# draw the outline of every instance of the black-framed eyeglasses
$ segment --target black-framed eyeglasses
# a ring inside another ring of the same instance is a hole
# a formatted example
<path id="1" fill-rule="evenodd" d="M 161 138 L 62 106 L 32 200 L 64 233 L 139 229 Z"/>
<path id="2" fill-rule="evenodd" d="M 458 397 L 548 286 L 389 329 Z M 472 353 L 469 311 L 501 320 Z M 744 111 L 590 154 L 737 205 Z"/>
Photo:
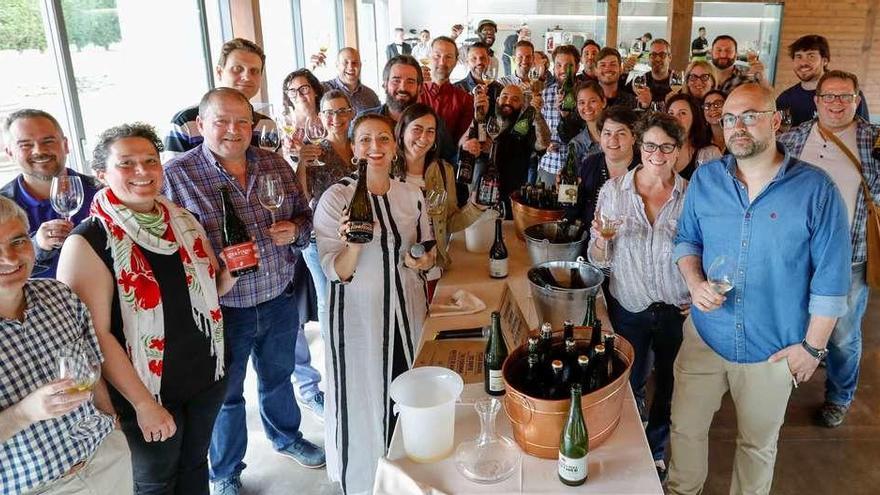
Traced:
<path id="1" fill-rule="evenodd" d="M 730 113 L 723 114 L 720 121 L 723 128 L 732 128 L 736 126 L 737 121 L 742 121 L 745 126 L 752 126 L 756 125 L 759 119 L 764 116 L 774 114 L 776 111 L 768 110 L 766 111 L 748 111 L 739 115 L 735 115 Z"/>
<path id="2" fill-rule="evenodd" d="M 720 100 L 719 101 L 713 102 L 707 102 L 703 104 L 703 109 L 707 110 L 714 109 L 721 109 L 723 106 L 724 102 Z"/>
<path id="3" fill-rule="evenodd" d="M 699 75 L 695 74 L 689 74 L 687 77 L 688 81 L 692 81 L 691 82 L 699 80 L 703 82 L 707 82 L 711 79 L 711 75 L 707 74 L 703 74 Z"/>
<path id="4" fill-rule="evenodd" d="M 669 54 L 666 52 L 651 52 L 649 55 L 650 58 L 658 58 L 662 59 L 667 57 Z"/>
<path id="5" fill-rule="evenodd" d="M 642 151 L 649 153 L 655 153 L 658 149 L 664 154 L 669 154 L 676 150 L 677 146 L 671 143 L 655 144 L 657 143 L 643 142 L 641 146 Z"/>
<path id="6" fill-rule="evenodd" d="M 312 87 L 307 84 L 295 88 L 293 87 L 288 87 L 285 91 L 289 94 L 299 93 L 302 96 L 306 96 L 312 92 Z"/>
<path id="7" fill-rule="evenodd" d="M 858 95 L 856 94 L 845 93 L 845 94 L 824 93 L 816 95 L 825 103 L 831 103 L 838 100 L 844 103 L 852 103 Z"/>
<path id="8" fill-rule="evenodd" d="M 326 117 L 337 117 L 347 115 L 349 114 L 354 110 L 350 107 L 341 108 L 336 110 L 329 109 L 321 110 L 321 114 L 322 114 Z"/>

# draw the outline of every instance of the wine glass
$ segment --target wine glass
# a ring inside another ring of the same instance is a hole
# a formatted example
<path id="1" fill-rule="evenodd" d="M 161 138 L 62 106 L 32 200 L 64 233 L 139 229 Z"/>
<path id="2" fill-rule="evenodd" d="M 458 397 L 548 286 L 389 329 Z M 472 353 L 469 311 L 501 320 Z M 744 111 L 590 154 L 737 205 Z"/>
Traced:
<path id="1" fill-rule="evenodd" d="M 790 108 L 779 109 L 781 119 L 781 123 L 779 132 L 782 133 L 788 132 L 791 128 L 793 123 L 793 119 Z"/>
<path id="2" fill-rule="evenodd" d="M 428 214 L 432 216 L 439 216 L 444 214 L 446 209 L 447 193 L 445 190 L 432 190 L 425 191 L 425 197 Z"/>
<path id="3" fill-rule="evenodd" d="M 714 259 L 706 273 L 708 282 L 713 291 L 722 296 L 734 288 L 733 282 L 736 268 L 735 260 L 724 255 L 720 255 Z"/>
<path id="4" fill-rule="evenodd" d="M 611 208 L 612 211 L 600 211 L 599 216 L 599 225 L 600 229 L 599 233 L 602 238 L 605 239 L 604 254 L 605 263 L 610 267 L 611 263 L 608 250 L 612 240 L 616 235 L 620 226 L 622 225 L 623 221 L 613 214 L 613 208 Z"/>
<path id="5" fill-rule="evenodd" d="M 278 173 L 271 172 L 262 174 L 258 178 L 258 200 L 263 207 L 270 211 L 272 224 L 275 224 L 275 212 L 280 208 L 283 203 L 285 195 L 283 181 Z"/>
<path id="6" fill-rule="evenodd" d="M 532 67 L 531 67 L 528 73 L 528 77 L 530 80 L 534 80 L 539 79 L 540 75 L 540 70 L 538 67 L 534 66 Z"/>
<path id="7" fill-rule="evenodd" d="M 316 146 L 321 146 L 327 135 L 327 131 L 322 124 L 319 119 L 309 119 L 306 126 L 306 132 L 305 132 L 308 143 L 318 145 Z M 309 165 L 318 166 L 323 166 L 326 164 L 317 158 Z"/>
<path id="8" fill-rule="evenodd" d="M 52 179 L 50 191 L 50 201 L 53 209 L 64 219 L 68 221 L 79 211 L 82 206 L 84 199 L 84 193 L 81 178 L 77 176 L 63 175 L 65 176 L 57 176 Z"/>
<path id="9" fill-rule="evenodd" d="M 497 68 L 492 66 L 488 66 L 483 72 L 482 77 L 483 82 L 488 86 L 492 84 L 496 80 L 497 76 Z"/>
<path id="10" fill-rule="evenodd" d="M 684 83 L 684 76 L 682 71 L 672 70 L 670 77 L 670 86 L 672 93 L 679 93 Z"/>
<path id="11" fill-rule="evenodd" d="M 71 379 L 75 385 L 63 393 L 72 394 L 91 390 L 99 380 L 101 369 L 101 362 L 97 355 L 90 350 L 82 348 L 82 339 L 62 348 L 56 358 L 57 371 L 59 379 Z M 68 435 L 76 440 L 87 440 L 92 438 L 105 422 L 111 421 L 108 417 L 100 414 L 91 414 L 82 418 L 72 425 Z"/>
<path id="12" fill-rule="evenodd" d="M 646 74 L 638 74 L 633 80 L 632 84 L 634 90 L 638 93 L 647 88 L 647 83 Z"/>
<path id="13" fill-rule="evenodd" d="M 280 139 L 279 132 L 275 129 L 268 125 L 265 124 L 260 127 L 259 147 L 267 151 L 275 152 L 280 147 Z"/>
<path id="14" fill-rule="evenodd" d="M 755 63 L 759 60 L 760 52 L 760 42 L 755 40 L 748 41 L 746 53 L 747 62 L 751 65 Z"/>

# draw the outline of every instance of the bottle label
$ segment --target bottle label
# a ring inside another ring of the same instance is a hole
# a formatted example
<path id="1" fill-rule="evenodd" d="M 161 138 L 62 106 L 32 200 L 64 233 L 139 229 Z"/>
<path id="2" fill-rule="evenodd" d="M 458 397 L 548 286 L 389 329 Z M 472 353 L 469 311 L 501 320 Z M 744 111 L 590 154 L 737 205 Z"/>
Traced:
<path id="1" fill-rule="evenodd" d="M 573 482 L 577 482 L 586 479 L 588 475 L 588 469 L 587 456 L 580 458 L 570 458 L 566 456 L 560 451 L 558 461 L 558 474 L 562 479 Z"/>
<path id="2" fill-rule="evenodd" d="M 349 227 L 347 237 L 350 242 L 357 242 L 363 240 L 368 240 L 372 239 L 374 224 L 371 222 L 349 220 Z"/>
<path id="3" fill-rule="evenodd" d="M 487 141 L 487 137 L 486 124 L 484 123 L 479 123 L 478 126 L 478 139 L 480 143 Z"/>
<path id="4" fill-rule="evenodd" d="M 508 275 L 508 258 L 500 259 L 494 259 L 490 258 L 489 263 L 489 268 L 490 276 L 494 278 L 502 278 Z"/>
<path id="5" fill-rule="evenodd" d="M 500 392 L 505 390 L 504 382 L 502 376 L 502 370 L 495 370 L 489 369 L 489 390 L 493 392 Z"/>
<path id="6" fill-rule="evenodd" d="M 227 266 L 230 271 L 236 271 L 256 266 L 259 263 L 256 257 L 255 244 L 252 242 L 246 242 L 226 247 L 222 250 L 225 257 Z"/>
<path id="7" fill-rule="evenodd" d="M 577 195 L 578 189 L 576 184 L 559 184 L 558 189 L 557 202 L 564 204 L 575 204 L 577 201 Z"/>

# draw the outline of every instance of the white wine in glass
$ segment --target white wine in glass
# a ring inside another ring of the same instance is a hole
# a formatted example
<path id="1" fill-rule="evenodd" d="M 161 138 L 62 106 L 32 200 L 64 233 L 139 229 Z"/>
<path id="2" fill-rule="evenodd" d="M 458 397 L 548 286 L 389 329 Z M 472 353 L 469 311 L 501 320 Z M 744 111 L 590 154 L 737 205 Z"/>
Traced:
<path id="1" fill-rule="evenodd" d="M 84 200 L 84 193 L 81 178 L 77 176 L 63 175 L 65 176 L 57 176 L 52 179 L 50 190 L 50 200 L 53 210 L 64 219 L 69 221 L 81 208 Z"/>
<path id="2" fill-rule="evenodd" d="M 720 295 L 724 295 L 734 288 L 733 280 L 735 275 L 736 265 L 733 259 L 723 255 L 715 258 L 706 272 L 708 282 L 713 291 Z"/>
<path id="3" fill-rule="evenodd" d="M 279 174 L 273 172 L 261 174 L 258 178 L 258 199 L 261 205 L 269 211 L 272 219 L 272 224 L 276 223 L 276 211 L 279 210 L 283 203 L 285 194 L 283 182 Z"/>
<path id="4" fill-rule="evenodd" d="M 56 358 L 58 378 L 63 379 L 69 379 L 75 384 L 65 392 L 69 394 L 78 393 L 91 390 L 100 378 L 101 368 L 101 362 L 95 353 L 90 350 L 83 348 L 84 344 L 83 340 L 79 340 L 62 348 Z M 109 417 L 96 413 L 82 418 L 72 425 L 68 435 L 74 439 L 87 440 L 93 438 L 102 426 L 111 421 Z"/>

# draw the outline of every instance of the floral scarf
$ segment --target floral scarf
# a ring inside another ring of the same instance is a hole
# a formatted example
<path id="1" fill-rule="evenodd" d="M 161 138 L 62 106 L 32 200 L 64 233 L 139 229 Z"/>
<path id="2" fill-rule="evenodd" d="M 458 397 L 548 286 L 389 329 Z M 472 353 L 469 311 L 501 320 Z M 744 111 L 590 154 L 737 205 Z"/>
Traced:
<path id="1" fill-rule="evenodd" d="M 125 206 L 108 187 L 96 193 L 90 213 L 101 221 L 107 233 L 107 242 L 113 261 L 119 297 L 127 353 L 138 375 L 152 395 L 159 401 L 165 342 L 165 331 L 161 290 L 142 249 L 161 255 L 179 253 L 184 269 L 195 325 L 211 342 L 210 352 L 216 358 L 215 381 L 224 376 L 224 339 L 223 324 L 216 287 L 215 272 L 205 249 L 207 235 L 192 215 L 161 196 L 155 198 L 159 212 L 153 225 L 146 225 L 139 221 L 136 213 Z"/>

